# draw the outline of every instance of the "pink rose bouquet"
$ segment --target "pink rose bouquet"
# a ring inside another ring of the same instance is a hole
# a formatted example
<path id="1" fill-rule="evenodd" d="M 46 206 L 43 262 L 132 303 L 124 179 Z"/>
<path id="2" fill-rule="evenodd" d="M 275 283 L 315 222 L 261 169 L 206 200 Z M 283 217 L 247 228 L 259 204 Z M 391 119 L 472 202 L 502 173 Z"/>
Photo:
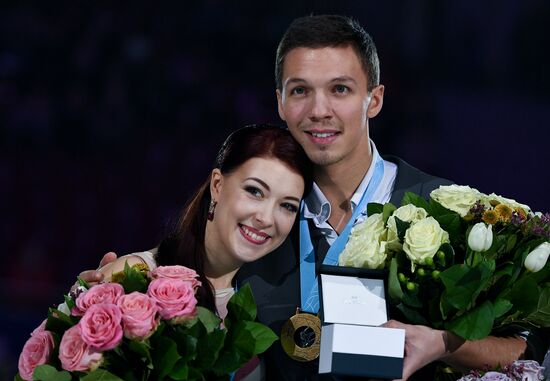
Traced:
<path id="1" fill-rule="evenodd" d="M 256 309 L 250 288 L 247 284 L 237 292 L 228 303 L 228 314 L 223 324 L 214 312 L 199 306 L 195 294 L 201 284 L 195 271 L 181 266 L 170 266 L 160 267 L 150 273 L 144 265 L 126 266 L 125 270 L 113 276 L 114 283 L 105 283 L 90 288 L 81 280 L 84 290 L 75 295 L 65 295 L 65 302 L 56 309 L 51 307 L 47 318 L 34 330 L 24 346 L 19 359 L 19 371 L 14 380 L 40 380 L 44 381 L 65 380 L 172 380 L 195 379 L 229 379 L 229 375 L 272 344 L 276 337 L 270 329 L 255 321 Z"/>

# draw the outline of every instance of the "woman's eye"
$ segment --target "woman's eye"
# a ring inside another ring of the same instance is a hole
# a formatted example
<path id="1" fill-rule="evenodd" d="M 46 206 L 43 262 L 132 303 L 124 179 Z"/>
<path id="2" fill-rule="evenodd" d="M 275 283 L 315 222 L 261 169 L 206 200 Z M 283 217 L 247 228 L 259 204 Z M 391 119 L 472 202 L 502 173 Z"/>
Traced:
<path id="1" fill-rule="evenodd" d="M 349 92 L 349 88 L 347 86 L 343 85 L 335 85 L 334 88 L 334 92 L 337 93 L 345 93 Z"/>
<path id="2" fill-rule="evenodd" d="M 247 186 L 245 189 L 245 191 L 249 193 L 255 197 L 261 197 L 263 196 L 263 192 L 258 188 L 253 186 Z"/>
<path id="3" fill-rule="evenodd" d="M 297 213 L 298 209 L 299 208 L 295 205 L 291 203 L 283 203 L 281 206 L 286 209 L 290 212 L 293 213 Z"/>

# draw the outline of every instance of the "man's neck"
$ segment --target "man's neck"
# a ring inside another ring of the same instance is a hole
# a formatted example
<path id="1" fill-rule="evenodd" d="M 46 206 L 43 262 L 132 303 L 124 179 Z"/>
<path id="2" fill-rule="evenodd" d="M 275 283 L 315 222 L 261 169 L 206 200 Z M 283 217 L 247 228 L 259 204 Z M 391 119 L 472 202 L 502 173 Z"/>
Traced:
<path id="1" fill-rule="evenodd" d="M 365 176 L 369 169 L 372 161 L 372 153 L 370 156 L 354 163 L 346 163 L 345 168 L 339 163 L 328 166 L 316 166 L 314 170 L 314 180 L 321 190 L 331 205 L 331 214 L 329 220 L 330 225 L 340 234 L 351 217 L 352 213 L 351 204 L 351 198 Z"/>

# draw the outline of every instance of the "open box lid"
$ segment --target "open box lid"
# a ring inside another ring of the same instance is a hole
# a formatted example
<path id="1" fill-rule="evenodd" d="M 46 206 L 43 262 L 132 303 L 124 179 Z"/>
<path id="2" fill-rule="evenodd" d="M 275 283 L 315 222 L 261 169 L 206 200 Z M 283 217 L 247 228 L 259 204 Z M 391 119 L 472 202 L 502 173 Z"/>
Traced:
<path id="1" fill-rule="evenodd" d="M 323 265 L 320 269 L 319 286 L 320 291 L 321 317 L 324 324 L 336 323 L 372 326 L 378 326 L 388 321 L 388 313 L 385 295 L 385 280 L 388 272 L 384 270 L 375 270 Z"/>

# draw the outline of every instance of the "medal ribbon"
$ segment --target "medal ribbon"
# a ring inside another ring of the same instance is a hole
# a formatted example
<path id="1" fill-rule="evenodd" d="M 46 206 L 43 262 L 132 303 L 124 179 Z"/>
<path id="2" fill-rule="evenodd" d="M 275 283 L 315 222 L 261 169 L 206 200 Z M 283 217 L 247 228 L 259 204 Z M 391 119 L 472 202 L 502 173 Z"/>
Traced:
<path id="1" fill-rule="evenodd" d="M 300 216 L 300 272 L 301 302 L 302 310 L 308 312 L 317 314 L 320 306 L 319 297 L 318 283 L 315 266 L 316 262 L 316 257 L 311 238 L 308 221 L 304 216 L 304 205 L 302 204 Z M 331 265 L 337 265 L 340 254 L 344 249 L 347 243 L 349 235 L 355 222 L 359 216 L 366 208 L 367 204 L 372 198 L 383 178 L 384 170 L 384 164 L 382 158 L 378 155 L 374 155 L 375 165 L 374 172 L 361 198 L 350 219 L 342 232 L 330 247 L 322 264 Z"/>

